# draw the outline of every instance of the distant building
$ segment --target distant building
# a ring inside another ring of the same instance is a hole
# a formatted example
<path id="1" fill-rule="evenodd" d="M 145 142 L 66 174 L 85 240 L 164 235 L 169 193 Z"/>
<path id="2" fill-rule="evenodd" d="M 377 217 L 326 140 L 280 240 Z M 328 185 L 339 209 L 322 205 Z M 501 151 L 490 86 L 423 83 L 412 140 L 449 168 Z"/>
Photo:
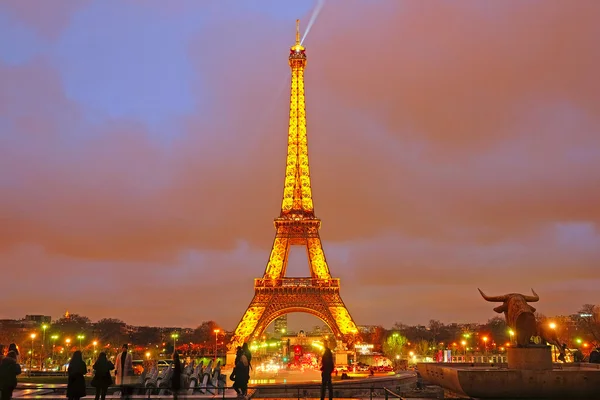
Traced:
<path id="1" fill-rule="evenodd" d="M 24 319 L 25 324 L 26 323 L 35 324 L 50 324 L 51 322 L 51 316 L 39 315 L 26 315 Z"/>
<path id="2" fill-rule="evenodd" d="M 367 334 L 375 332 L 377 328 L 381 328 L 380 327 L 379 325 L 358 325 L 357 328 L 360 334 Z"/>
<path id="3" fill-rule="evenodd" d="M 286 333 L 287 331 L 287 314 L 284 315 L 279 317 L 274 321 L 274 331 L 275 335 L 282 335 Z"/>

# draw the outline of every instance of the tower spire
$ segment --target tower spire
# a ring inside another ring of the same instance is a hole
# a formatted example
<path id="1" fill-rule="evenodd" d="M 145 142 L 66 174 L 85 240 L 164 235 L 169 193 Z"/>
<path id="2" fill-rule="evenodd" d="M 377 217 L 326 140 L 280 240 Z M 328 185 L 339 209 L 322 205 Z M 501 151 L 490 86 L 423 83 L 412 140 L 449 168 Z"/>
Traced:
<path id="1" fill-rule="evenodd" d="M 280 218 L 314 218 L 313 204 L 309 169 L 304 86 L 304 72 L 306 64 L 305 48 L 300 43 L 299 19 L 296 23 L 296 42 L 290 49 L 289 62 L 291 74 L 290 105 L 288 135 L 288 146 L 283 196 L 281 213 Z"/>

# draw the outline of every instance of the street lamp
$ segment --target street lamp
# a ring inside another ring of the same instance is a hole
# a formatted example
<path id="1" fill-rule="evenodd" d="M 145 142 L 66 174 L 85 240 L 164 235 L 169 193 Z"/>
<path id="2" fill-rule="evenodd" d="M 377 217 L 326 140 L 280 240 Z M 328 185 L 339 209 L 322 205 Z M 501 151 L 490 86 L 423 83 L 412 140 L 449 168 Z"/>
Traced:
<path id="1" fill-rule="evenodd" d="M 56 335 L 52 335 L 51 338 L 53 340 L 52 351 L 52 356 L 51 361 L 52 365 L 54 363 L 54 359 L 55 343 L 59 336 L 55 334 Z"/>
<path id="2" fill-rule="evenodd" d="M 95 359 L 96 355 L 96 347 L 98 343 L 97 341 L 93 341 L 92 345 L 93 344 L 94 351 L 93 349 L 94 357 Z"/>
<path id="3" fill-rule="evenodd" d="M 487 343 L 488 339 L 487 336 L 485 336 L 482 338 L 484 342 L 484 347 L 485 355 L 487 355 Z"/>
<path id="4" fill-rule="evenodd" d="M 558 357 L 555 346 L 552 346 L 552 352 L 554 356 L 554 361 L 556 362 L 558 361 L 557 357 Z M 556 323 L 550 321 L 549 326 L 552 330 L 555 330 L 557 326 Z"/>
<path id="5" fill-rule="evenodd" d="M 45 346 L 45 336 L 46 330 L 48 327 L 48 325 L 46 324 L 42 324 L 41 327 L 43 332 L 42 349 L 40 355 L 40 369 L 43 363 L 42 358 L 43 356 L 44 358 Z"/>
<path id="6" fill-rule="evenodd" d="M 80 334 L 81 335 L 77 335 L 77 339 L 79 339 L 79 349 L 81 352 L 82 346 L 82 341 L 85 337 L 84 335 Z"/>
<path id="7" fill-rule="evenodd" d="M 218 338 L 218 334 L 220 331 L 220 329 L 214 329 L 215 337 L 215 361 L 216 363 L 217 356 Z"/>
<path id="8" fill-rule="evenodd" d="M 34 340 L 36 336 L 35 332 L 30 335 L 31 339 L 31 350 L 30 367 L 30 372 L 32 369 L 32 363 L 34 355 Z"/>
<path id="9" fill-rule="evenodd" d="M 65 341 L 65 342 L 67 346 L 67 358 L 68 360 L 70 350 L 70 346 L 71 340 L 70 338 L 66 338 Z"/>
<path id="10" fill-rule="evenodd" d="M 467 343 L 464 339 L 462 342 L 461 340 L 461 343 L 464 347 L 465 362 L 466 362 L 467 346 L 466 348 Z"/>
<path id="11" fill-rule="evenodd" d="M 511 343 L 512 346 L 514 338 L 514 334 L 515 334 L 513 330 L 511 330 L 513 329 L 509 330 L 510 339 Z"/>
<path id="12" fill-rule="evenodd" d="M 176 343 L 177 339 L 179 336 L 179 334 L 175 332 L 176 333 L 172 333 L 171 338 L 172 336 L 174 343 L 173 345 L 174 349 L 174 353 L 176 349 Z"/>

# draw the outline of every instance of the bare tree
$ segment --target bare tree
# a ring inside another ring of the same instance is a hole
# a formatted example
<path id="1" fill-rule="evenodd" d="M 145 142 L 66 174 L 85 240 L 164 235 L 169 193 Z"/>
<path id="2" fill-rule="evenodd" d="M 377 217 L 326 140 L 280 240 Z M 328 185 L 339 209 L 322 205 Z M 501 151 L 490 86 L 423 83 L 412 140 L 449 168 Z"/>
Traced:
<path id="1" fill-rule="evenodd" d="M 600 344 L 600 307 L 590 304 L 584 304 L 578 313 L 577 320 L 578 329 L 579 329 L 593 341 L 594 341 L 596 345 Z"/>

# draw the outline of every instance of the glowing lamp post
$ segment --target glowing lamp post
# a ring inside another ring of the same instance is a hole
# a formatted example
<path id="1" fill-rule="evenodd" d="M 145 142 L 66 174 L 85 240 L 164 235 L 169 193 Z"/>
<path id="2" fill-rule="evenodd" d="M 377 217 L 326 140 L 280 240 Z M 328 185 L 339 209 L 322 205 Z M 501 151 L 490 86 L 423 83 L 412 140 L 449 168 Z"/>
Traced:
<path id="1" fill-rule="evenodd" d="M 176 343 L 179 336 L 179 334 L 175 332 L 171 336 L 173 339 L 173 345 L 174 349 L 173 349 L 175 353 L 176 347 Z"/>
<path id="2" fill-rule="evenodd" d="M 217 355 L 218 339 L 218 335 L 220 331 L 220 329 L 214 329 L 215 337 L 215 361 L 216 363 Z"/>
<path id="3" fill-rule="evenodd" d="M 31 349 L 30 366 L 30 372 L 32 369 L 32 365 L 34 354 L 34 340 L 36 336 L 35 332 L 30 335 L 31 339 Z"/>
<path id="4" fill-rule="evenodd" d="M 557 355 L 556 351 L 555 346 L 552 346 L 552 352 L 554 356 L 554 361 L 557 362 Z M 550 321 L 549 326 L 552 330 L 556 330 L 557 324 L 553 322 L 551 322 Z"/>
<path id="5" fill-rule="evenodd" d="M 79 340 L 79 350 L 83 349 L 82 348 L 82 341 L 85 337 L 84 335 L 80 334 L 81 335 L 77 335 L 77 339 Z"/>
<path id="6" fill-rule="evenodd" d="M 55 343 L 58 338 L 58 335 L 52 335 L 51 338 L 53 342 L 52 347 L 52 354 L 51 361 L 52 365 L 54 363 L 54 359 Z"/>
<path id="7" fill-rule="evenodd" d="M 71 340 L 70 338 L 66 338 L 65 341 L 67 349 L 67 360 L 69 357 L 69 353 L 71 348 L 70 343 L 71 345 Z"/>
<path id="8" fill-rule="evenodd" d="M 461 340 L 461 343 L 464 347 L 465 362 L 466 362 L 467 346 L 466 347 L 467 343 L 464 339 L 462 342 Z"/>
<path id="9" fill-rule="evenodd" d="M 485 335 L 482 339 L 484 343 L 484 350 L 486 356 L 487 354 L 487 345 L 488 337 L 486 336 Z"/>
<path id="10" fill-rule="evenodd" d="M 512 329 L 510 330 L 509 331 L 511 346 L 513 344 L 514 336 L 515 334 L 513 330 Z"/>
<path id="11" fill-rule="evenodd" d="M 97 352 L 96 347 L 98 343 L 97 341 L 93 341 L 93 350 L 94 348 L 93 352 L 94 354 L 93 358 L 95 359 L 96 355 Z"/>
<path id="12" fill-rule="evenodd" d="M 40 353 L 40 368 L 43 364 L 42 357 L 46 356 L 45 355 L 45 336 L 46 330 L 48 327 L 48 325 L 46 324 L 42 324 L 41 326 L 43 334 L 42 346 L 42 349 Z"/>

